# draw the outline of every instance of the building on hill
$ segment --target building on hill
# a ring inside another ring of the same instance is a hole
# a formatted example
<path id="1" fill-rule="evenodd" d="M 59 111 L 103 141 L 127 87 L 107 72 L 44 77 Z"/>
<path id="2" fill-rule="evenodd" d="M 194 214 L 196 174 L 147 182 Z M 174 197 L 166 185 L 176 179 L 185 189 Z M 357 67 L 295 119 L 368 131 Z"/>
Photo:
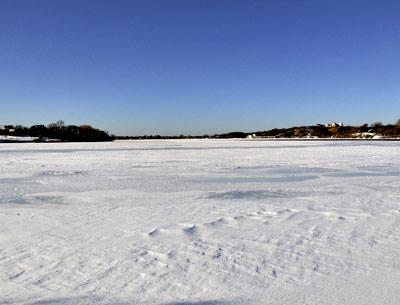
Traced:
<path id="1" fill-rule="evenodd" d="M 334 122 L 332 123 L 328 123 L 323 126 L 328 127 L 342 127 L 345 125 L 341 122 L 338 123 Z"/>

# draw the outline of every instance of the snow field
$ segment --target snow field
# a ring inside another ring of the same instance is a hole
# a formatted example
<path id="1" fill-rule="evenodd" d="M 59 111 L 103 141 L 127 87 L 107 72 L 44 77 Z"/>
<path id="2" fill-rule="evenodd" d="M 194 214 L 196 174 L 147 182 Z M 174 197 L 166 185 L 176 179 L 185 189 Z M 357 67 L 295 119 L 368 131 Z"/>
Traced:
<path id="1" fill-rule="evenodd" d="M 63 304 L 155 304 L 159 305 L 286 304 L 400 304 L 400 258 L 400 170 L 399 145 L 395 142 L 273 142 L 230 140 L 173 140 L 167 141 L 124 141 L 108 143 L 1 144 L 0 149 L 0 304 L 58 305 Z"/>

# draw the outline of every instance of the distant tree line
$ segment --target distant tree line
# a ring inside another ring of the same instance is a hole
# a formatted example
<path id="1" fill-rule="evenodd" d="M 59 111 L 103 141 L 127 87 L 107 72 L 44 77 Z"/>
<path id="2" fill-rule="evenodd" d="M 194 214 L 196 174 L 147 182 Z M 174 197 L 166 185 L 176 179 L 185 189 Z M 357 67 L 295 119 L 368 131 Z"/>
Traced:
<path id="1" fill-rule="evenodd" d="M 333 123 L 329 124 L 319 124 L 308 126 L 300 126 L 285 128 L 275 128 L 270 130 L 253 132 L 242 132 L 238 131 L 220 134 L 194 136 L 190 135 L 168 136 L 154 135 L 132 136 L 119 136 L 115 139 L 123 140 L 127 140 L 131 139 L 138 140 L 167 139 L 196 139 L 207 138 L 218 139 L 241 138 L 253 137 L 268 138 L 351 138 L 371 138 L 375 135 L 385 138 L 400 138 L 400 119 L 394 124 L 385 125 L 381 122 L 377 122 L 370 124 L 366 123 L 360 126 L 346 126 L 342 124 Z"/>
<path id="2" fill-rule="evenodd" d="M 117 141 L 118 140 L 149 140 L 170 139 L 216 139 L 221 138 L 219 139 L 238 138 L 245 138 L 249 135 L 248 133 L 240 132 L 232 132 L 228 133 L 222 134 L 207 135 L 209 134 L 201 135 L 182 135 L 184 134 L 178 135 L 169 136 L 155 135 L 131 136 L 116 136 Z"/>
<path id="3" fill-rule="evenodd" d="M 46 126 L 44 125 L 34 125 L 30 127 L 27 127 L 19 125 L 14 126 L 12 125 L 5 125 L 0 127 L 0 135 L 6 136 L 27 137 L 32 137 L 37 138 L 37 141 L 42 142 L 51 141 L 80 142 L 113 141 L 115 137 L 108 134 L 108 132 L 97 129 L 89 125 L 82 125 L 78 126 L 74 125 L 65 125 L 64 121 L 60 120 L 55 123 L 52 123 Z"/>
<path id="4" fill-rule="evenodd" d="M 34 125 L 30 127 L 26 127 L 19 125 L 0 125 L 0 136 L 33 137 L 39 142 L 57 141 L 72 142 L 85 142 L 112 141 L 116 139 L 188 139 L 211 138 L 218 139 L 256 137 L 267 138 L 361 138 L 366 138 L 376 136 L 387 138 L 396 138 L 400 139 L 400 118 L 396 123 L 385 125 L 379 121 L 372 124 L 364 124 L 360 126 L 346 126 L 334 123 L 330 124 L 318 124 L 310 126 L 301 126 L 286 128 L 275 128 L 270 130 L 253 132 L 233 132 L 220 134 L 193 136 L 189 135 L 169 136 L 152 135 L 136 136 L 118 136 L 109 135 L 107 131 L 103 131 L 95 128 L 89 125 L 66 125 L 62 120 L 46 125 Z"/>
<path id="5" fill-rule="evenodd" d="M 400 119 L 394 124 L 385 125 L 379 121 L 372 124 L 368 124 L 366 123 L 360 126 L 346 126 L 333 123 L 334 124 L 319 124 L 311 126 L 302 126 L 278 129 L 277 128 L 266 131 L 261 131 L 253 133 L 256 136 L 262 137 L 283 138 L 305 138 L 309 137 L 324 138 L 352 138 L 368 134 L 371 136 L 376 135 L 389 138 L 400 138 Z M 245 137 L 249 134 L 242 134 L 242 137 Z"/>

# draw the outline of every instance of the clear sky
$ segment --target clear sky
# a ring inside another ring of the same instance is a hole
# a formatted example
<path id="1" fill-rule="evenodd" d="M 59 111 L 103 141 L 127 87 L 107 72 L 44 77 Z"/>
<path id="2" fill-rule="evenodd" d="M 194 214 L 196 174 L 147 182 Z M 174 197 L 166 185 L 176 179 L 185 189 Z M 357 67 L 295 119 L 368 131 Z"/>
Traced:
<path id="1" fill-rule="evenodd" d="M 45 124 L 62 119 L 68 124 L 90 124 L 118 135 L 167 134 L 201 134 L 232 131 L 252 131 L 297 125 L 339 121 L 350 124 L 379 121 L 390 123 L 400 119 L 400 1 L 258 0 L 145 0 L 139 1 L 63 0 L 0 0 L 0 124 Z"/>

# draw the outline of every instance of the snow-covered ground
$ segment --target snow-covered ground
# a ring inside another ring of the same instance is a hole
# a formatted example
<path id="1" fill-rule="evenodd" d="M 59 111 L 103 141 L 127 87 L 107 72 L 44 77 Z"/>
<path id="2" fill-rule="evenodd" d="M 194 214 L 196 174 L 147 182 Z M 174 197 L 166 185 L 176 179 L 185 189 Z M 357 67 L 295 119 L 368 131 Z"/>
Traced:
<path id="1" fill-rule="evenodd" d="M 91 304 L 125 305 L 134 304 L 175 305 L 279 304 L 400 305 L 400 142 L 272 142 L 237 140 L 171 140 L 167 141 L 133 141 L 106 143 L 0 144 L 0 304 L 60 305 Z"/>
<path id="2" fill-rule="evenodd" d="M 24 136 L 26 137 L 14 136 L 4 135 L 0 135 L 0 142 L 3 141 L 21 142 L 32 142 L 36 140 L 38 140 L 38 138 L 36 137 Z"/>

